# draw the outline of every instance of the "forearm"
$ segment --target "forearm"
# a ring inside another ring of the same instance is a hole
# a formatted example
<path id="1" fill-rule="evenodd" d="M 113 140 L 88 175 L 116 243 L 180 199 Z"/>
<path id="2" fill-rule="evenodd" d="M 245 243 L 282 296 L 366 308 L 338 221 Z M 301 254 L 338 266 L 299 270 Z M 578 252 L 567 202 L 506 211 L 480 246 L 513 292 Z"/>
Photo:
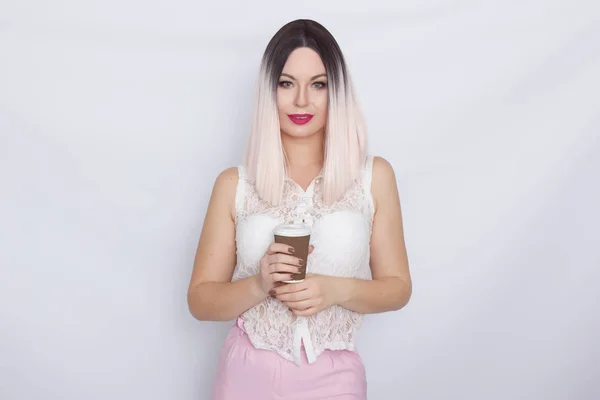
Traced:
<path id="1" fill-rule="evenodd" d="M 367 314 L 398 310 L 405 306 L 408 302 L 411 296 L 412 290 L 411 284 L 397 277 L 389 277 L 380 279 L 367 280 L 348 278 L 335 278 L 334 285 L 337 299 L 336 303 L 342 307 L 363 314 Z"/>
<path id="2" fill-rule="evenodd" d="M 197 285 L 188 292 L 188 305 L 191 313 L 196 319 L 206 321 L 228 321 L 236 318 L 249 309 L 262 302 L 268 296 L 261 292 L 258 282 L 258 276 L 254 276 L 234 282 L 205 282 Z"/>

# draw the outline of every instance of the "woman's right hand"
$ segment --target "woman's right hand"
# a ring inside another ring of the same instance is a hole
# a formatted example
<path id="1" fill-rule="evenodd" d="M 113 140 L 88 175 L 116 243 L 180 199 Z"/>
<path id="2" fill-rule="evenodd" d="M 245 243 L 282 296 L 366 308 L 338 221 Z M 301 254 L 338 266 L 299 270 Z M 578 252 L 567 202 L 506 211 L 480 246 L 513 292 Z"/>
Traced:
<path id="1" fill-rule="evenodd" d="M 294 249 L 288 245 L 280 243 L 272 243 L 268 248 L 266 252 L 260 261 L 260 269 L 258 277 L 259 285 L 260 289 L 265 295 L 269 295 L 271 290 L 282 282 L 292 279 L 292 274 L 296 274 L 300 272 L 300 266 L 307 260 L 301 260 L 293 255 Z M 313 246 L 309 246 L 309 254 L 312 252 Z"/>

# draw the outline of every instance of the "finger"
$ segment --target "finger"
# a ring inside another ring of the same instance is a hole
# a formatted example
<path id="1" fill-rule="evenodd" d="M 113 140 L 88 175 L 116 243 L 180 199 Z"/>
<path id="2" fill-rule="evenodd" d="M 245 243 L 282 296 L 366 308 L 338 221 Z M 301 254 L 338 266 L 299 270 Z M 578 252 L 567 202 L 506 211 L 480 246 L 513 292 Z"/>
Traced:
<path id="1" fill-rule="evenodd" d="M 310 299 L 310 296 L 307 290 L 303 290 L 297 292 L 289 293 L 277 294 L 277 290 L 275 296 L 275 297 L 281 301 L 284 302 L 299 302 L 306 301 Z"/>
<path id="2" fill-rule="evenodd" d="M 307 300 L 297 301 L 293 301 L 289 302 L 283 301 L 284 304 L 289 308 L 294 310 L 303 311 L 316 306 L 316 302 L 312 299 L 305 299 Z"/>
<path id="3" fill-rule="evenodd" d="M 282 294 L 285 293 L 291 293 L 300 291 L 308 289 L 305 283 L 306 281 L 303 282 L 286 284 L 281 286 L 276 289 L 276 295 Z"/>
<path id="4" fill-rule="evenodd" d="M 268 275 L 270 276 L 272 281 L 275 282 L 280 282 L 290 280 L 292 279 L 292 275 L 291 274 L 283 273 L 275 273 Z M 276 290 L 278 289 L 273 289 Z"/>
<path id="5" fill-rule="evenodd" d="M 302 260 L 297 257 L 290 255 L 286 254 L 276 253 L 278 254 L 270 255 L 267 260 L 269 264 L 278 263 L 288 264 L 297 266 L 301 266 L 304 265 L 304 260 Z"/>
<path id="6" fill-rule="evenodd" d="M 278 253 L 292 254 L 295 252 L 294 248 L 286 244 L 280 243 L 272 243 L 267 249 L 266 254 L 271 255 Z"/>
<path id="7" fill-rule="evenodd" d="M 314 248 L 314 246 L 312 245 L 309 246 L 308 254 L 311 254 L 313 252 Z"/>
<path id="8" fill-rule="evenodd" d="M 295 274 L 298 274 L 300 271 L 300 267 L 292 265 L 286 264 L 277 263 L 275 264 L 270 264 L 267 270 L 271 273 L 280 273 L 287 272 Z"/>

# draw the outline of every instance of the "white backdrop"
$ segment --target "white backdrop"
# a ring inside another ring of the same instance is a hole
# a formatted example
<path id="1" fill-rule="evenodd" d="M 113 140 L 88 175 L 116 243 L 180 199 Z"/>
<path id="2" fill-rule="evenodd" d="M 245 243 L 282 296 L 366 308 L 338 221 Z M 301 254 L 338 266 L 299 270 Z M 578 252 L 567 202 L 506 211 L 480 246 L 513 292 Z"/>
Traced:
<path id="1" fill-rule="evenodd" d="M 186 292 L 200 229 L 214 179 L 222 169 L 239 163 L 248 130 L 253 86 L 261 54 L 274 31 L 293 18 L 310 17 L 330 28 L 346 55 L 369 126 L 371 153 L 387 158 L 396 170 L 404 213 L 406 237 L 415 291 L 409 306 L 399 312 L 367 316 L 358 343 L 367 370 L 370 399 L 487 399 L 594 400 L 600 398 L 600 141 L 600 4 L 595 0 L 450 1 L 324 2 L 133 0 L 78 1 L 2 0 L 0 4 L 0 400 L 51 399 L 207 399 L 219 348 L 231 323 L 197 322 L 187 311 Z"/>

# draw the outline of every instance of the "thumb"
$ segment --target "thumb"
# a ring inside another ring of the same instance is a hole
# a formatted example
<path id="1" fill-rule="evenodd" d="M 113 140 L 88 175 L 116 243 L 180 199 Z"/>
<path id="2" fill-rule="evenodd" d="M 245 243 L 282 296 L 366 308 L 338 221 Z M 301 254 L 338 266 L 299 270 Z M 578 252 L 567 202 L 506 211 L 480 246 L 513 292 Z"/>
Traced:
<path id="1" fill-rule="evenodd" d="M 311 254 L 313 251 L 314 250 L 314 246 L 312 245 L 310 245 L 308 250 L 308 254 Z"/>

